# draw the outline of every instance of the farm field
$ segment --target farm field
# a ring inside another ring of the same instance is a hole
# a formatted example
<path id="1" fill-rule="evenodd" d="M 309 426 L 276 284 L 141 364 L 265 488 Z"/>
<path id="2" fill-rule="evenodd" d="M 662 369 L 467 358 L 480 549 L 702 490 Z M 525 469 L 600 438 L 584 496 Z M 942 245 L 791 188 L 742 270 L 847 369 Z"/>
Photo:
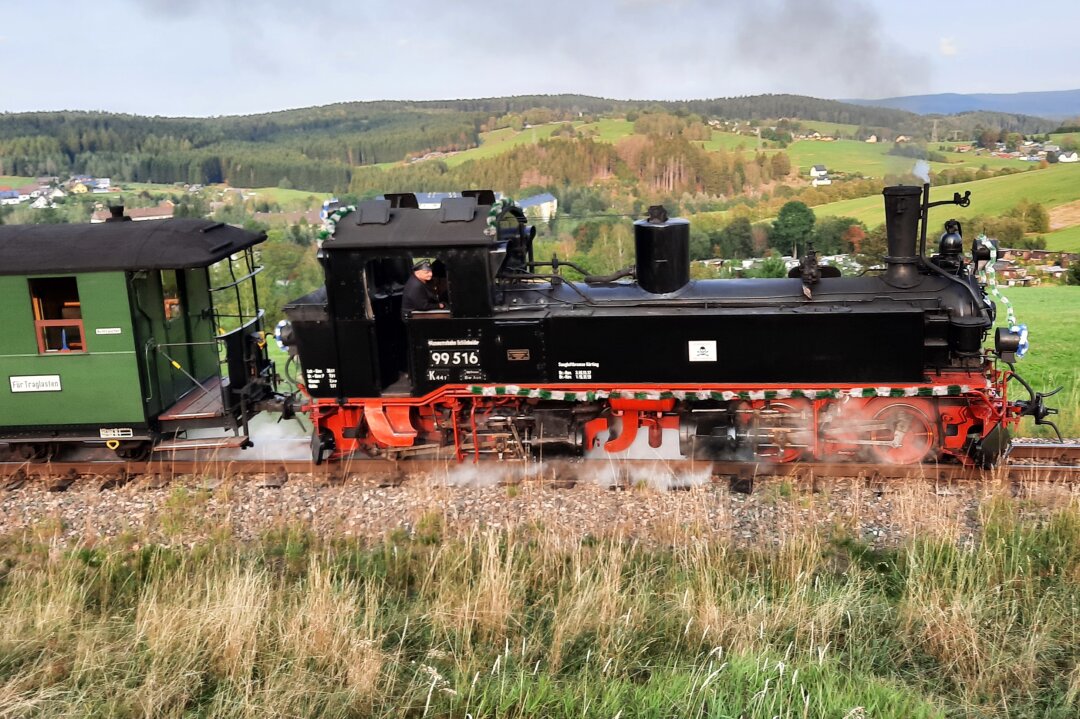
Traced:
<path id="1" fill-rule="evenodd" d="M 306 207 L 313 208 L 318 207 L 324 199 L 331 197 L 330 193 L 272 187 L 263 188 L 243 188 L 246 197 L 279 204 L 283 210 L 294 210 Z M 179 195 L 184 195 L 184 188 L 180 186 L 152 183 L 132 183 L 121 183 L 121 195 L 126 194 L 146 192 L 150 194 Z M 221 190 L 226 189 L 226 185 L 211 185 L 206 188 L 205 192 L 212 194 Z"/>
<path id="2" fill-rule="evenodd" d="M 825 165 L 829 171 L 852 173 L 861 173 L 867 176 L 880 177 L 887 173 L 898 174 L 909 171 L 915 161 L 910 158 L 886 155 L 891 145 L 883 143 L 870 143 L 842 140 L 831 142 L 812 140 L 801 140 L 792 143 L 786 150 L 801 175 L 806 175 L 812 166 L 818 164 Z"/>
<path id="3" fill-rule="evenodd" d="M 799 167 L 800 174 L 806 175 L 812 165 L 823 164 L 831 171 L 862 174 L 869 177 L 881 177 L 887 174 L 903 174 L 911 171 L 916 161 L 912 158 L 888 154 L 892 143 L 870 143 L 848 140 L 829 142 L 810 140 L 802 140 L 792 143 L 786 150 L 791 157 L 793 164 Z M 984 156 L 977 156 L 972 153 L 944 153 L 949 159 L 948 163 L 930 162 L 931 168 L 935 172 L 950 168 L 965 168 L 978 169 L 984 166 L 993 169 L 1001 167 L 1013 167 L 1023 170 L 1030 168 L 1030 164 L 1022 161 Z"/>
<path id="4" fill-rule="evenodd" d="M 1068 132 L 1066 133 L 1055 133 L 1050 135 L 1050 139 L 1051 143 L 1061 145 L 1063 141 L 1070 137 L 1080 142 L 1080 132 Z"/>
<path id="5" fill-rule="evenodd" d="M 575 124 L 576 129 L 582 132 L 596 132 L 595 139 L 604 142 L 613 143 L 632 134 L 634 130 L 634 123 L 620 118 L 605 118 L 593 123 Z"/>
<path id="6" fill-rule="evenodd" d="M 332 197 L 331 193 L 324 193 L 273 187 L 247 189 L 247 193 L 254 195 L 255 199 L 278 203 L 285 209 L 298 209 L 306 205 L 314 209 L 320 206 L 323 200 Z"/>
<path id="7" fill-rule="evenodd" d="M 953 206 L 931 211 L 931 222 L 943 221 L 951 217 L 963 218 L 978 215 L 1000 215 L 1013 207 L 1023 198 L 1040 201 L 1048 209 L 1080 198 L 1080 162 L 1076 165 L 1054 165 L 1044 169 L 1035 169 L 1020 173 L 953 185 L 934 187 L 931 191 L 932 201 L 948 199 L 955 192 L 971 191 L 971 204 L 967 209 Z M 881 224 L 882 202 L 880 195 L 819 205 L 813 208 L 817 216 L 848 216 L 861 220 L 871 227 Z"/>
<path id="8" fill-rule="evenodd" d="M 9 187 L 14 189 L 32 184 L 36 178 L 15 176 L 4 176 L 0 175 L 0 186 Z"/>
<path id="9" fill-rule="evenodd" d="M 799 131 L 805 134 L 815 130 L 823 135 L 828 135 L 836 137 L 852 137 L 858 131 L 859 125 L 830 122 L 811 120 L 798 120 L 803 128 Z"/>
<path id="10" fill-rule="evenodd" d="M 755 150 L 758 142 L 756 137 L 734 133 L 713 130 L 710 140 L 698 143 L 707 151 L 714 152 L 722 149 L 728 151 L 736 151 L 740 149 L 751 152 Z"/>
<path id="11" fill-rule="evenodd" d="M 474 148 L 450 155 L 441 159 L 450 167 L 454 167 L 474 159 L 483 159 L 497 156 L 517 146 L 532 143 L 550 137 L 554 131 L 560 127 L 562 123 L 551 123 L 518 131 L 508 128 L 503 128 L 489 132 L 481 133 L 481 143 L 479 147 Z"/>
<path id="12" fill-rule="evenodd" d="M 1042 234 L 1047 244 L 1047 249 L 1066 252 L 1080 252 L 1080 224 Z"/>

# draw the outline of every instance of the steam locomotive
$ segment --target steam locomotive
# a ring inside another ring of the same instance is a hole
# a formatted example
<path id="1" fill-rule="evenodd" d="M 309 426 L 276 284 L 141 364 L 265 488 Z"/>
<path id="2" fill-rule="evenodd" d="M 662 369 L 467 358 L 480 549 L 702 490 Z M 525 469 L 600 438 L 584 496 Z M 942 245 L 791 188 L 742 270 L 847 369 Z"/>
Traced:
<path id="1" fill-rule="evenodd" d="M 898 464 L 945 460 L 992 466 L 1008 447 L 1008 429 L 1027 415 L 1048 426 L 1054 410 L 1012 368 L 1024 338 L 1011 328 L 998 328 L 990 350 L 982 347 L 997 318 L 979 270 L 992 260 L 990 248 L 976 241 L 966 257 L 959 224 L 950 220 L 934 257 L 925 253 L 928 210 L 929 187 L 896 186 L 883 189 L 889 252 L 883 272 L 844 278 L 809 252 L 783 279 L 690 280 L 689 224 L 657 207 L 634 225 L 636 265 L 606 277 L 589 276 L 568 262 L 534 256 L 534 231 L 520 208 L 488 191 L 467 191 L 424 210 L 411 193 L 390 194 L 334 214 L 336 226 L 319 250 L 326 286 L 289 304 L 280 334 L 291 355 L 285 368 L 300 363 L 299 398 L 279 391 L 277 367 L 268 354 L 257 290 L 258 246 L 266 236 L 202 219 L 127 222 L 121 207 L 102 225 L 0 226 L 0 302 L 7 312 L 0 340 L 0 373 L 8 377 L 8 391 L 0 391 L 0 453 L 31 461 L 49 460 L 70 446 L 104 446 L 126 460 L 145 459 L 150 453 L 245 447 L 253 443 L 249 423 L 259 412 L 306 412 L 314 424 L 311 451 L 315 462 L 367 456 L 525 459 L 543 453 L 620 457 L 642 452 L 661 456 L 782 462 L 855 459 Z M 429 264 L 442 297 L 435 309 L 402 313 L 406 285 L 418 260 Z M 1028 392 L 1026 400 L 1007 397 L 1013 378 Z"/>
<path id="2" fill-rule="evenodd" d="M 589 276 L 568 262 L 534 257 L 534 232 L 521 209 L 487 191 L 469 191 L 443 201 L 439 209 L 422 209 L 412 193 L 389 194 L 337 213 L 335 227 L 318 252 L 326 277 L 324 288 L 288 304 L 280 338 L 300 365 L 303 407 L 314 423 L 311 452 L 316 462 L 357 456 L 525 459 L 541 452 L 618 456 L 644 448 L 672 451 L 683 457 L 785 462 L 860 459 L 896 465 L 938 460 L 992 466 L 1008 448 L 1010 427 L 1026 415 L 1045 425 L 1054 411 L 1025 383 L 1029 398 L 1010 401 L 1007 390 L 1022 337 L 1010 327 L 995 330 L 992 349 L 983 349 L 997 312 L 976 272 L 990 260 L 990 248 L 975 242 L 966 257 L 959 222 L 948 222 L 936 255 L 926 257 L 927 211 L 938 204 L 968 205 L 969 193 L 945 202 L 929 202 L 929 186 L 892 186 L 883 189 L 888 252 L 883 271 L 850 278 L 818 262 L 812 250 L 784 279 L 690 280 L 689 223 L 656 207 L 634 225 L 636 266 L 607 277 Z M 446 300 L 439 309 L 402 314 L 402 291 L 417 260 L 428 260 Z"/>

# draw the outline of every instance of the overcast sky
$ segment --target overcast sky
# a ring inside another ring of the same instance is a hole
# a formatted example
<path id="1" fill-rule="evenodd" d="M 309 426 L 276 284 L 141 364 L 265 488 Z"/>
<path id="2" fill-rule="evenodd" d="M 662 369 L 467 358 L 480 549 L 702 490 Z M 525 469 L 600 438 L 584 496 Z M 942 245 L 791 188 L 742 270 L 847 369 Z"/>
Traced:
<path id="1" fill-rule="evenodd" d="M 194 116 L 245 114 L 346 101 L 384 99 L 446 99 L 545 93 L 577 93 L 625 99 L 685 99 L 773 93 L 869 98 L 941 92 L 1010 92 L 1080 88 L 1080 43 L 1071 36 L 1080 29 L 1080 2 L 977 0 L 641 0 L 542 0 L 477 3 L 442 0 L 88 0 L 0 0 L 0 112 L 69 109 Z"/>

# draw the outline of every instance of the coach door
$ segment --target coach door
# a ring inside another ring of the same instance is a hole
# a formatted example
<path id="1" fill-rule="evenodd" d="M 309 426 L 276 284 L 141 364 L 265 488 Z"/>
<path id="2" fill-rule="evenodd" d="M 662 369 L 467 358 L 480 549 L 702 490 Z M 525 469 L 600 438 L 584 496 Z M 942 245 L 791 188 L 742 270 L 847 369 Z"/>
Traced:
<path id="1" fill-rule="evenodd" d="M 144 394 L 150 414 L 155 414 L 172 405 L 195 385 L 184 372 L 191 373 L 192 349 L 185 319 L 185 306 L 183 294 L 183 273 L 173 270 L 136 272 L 133 276 L 132 285 L 135 302 L 135 322 L 140 342 L 141 362 L 146 388 Z M 177 369 L 174 362 L 182 369 Z"/>

